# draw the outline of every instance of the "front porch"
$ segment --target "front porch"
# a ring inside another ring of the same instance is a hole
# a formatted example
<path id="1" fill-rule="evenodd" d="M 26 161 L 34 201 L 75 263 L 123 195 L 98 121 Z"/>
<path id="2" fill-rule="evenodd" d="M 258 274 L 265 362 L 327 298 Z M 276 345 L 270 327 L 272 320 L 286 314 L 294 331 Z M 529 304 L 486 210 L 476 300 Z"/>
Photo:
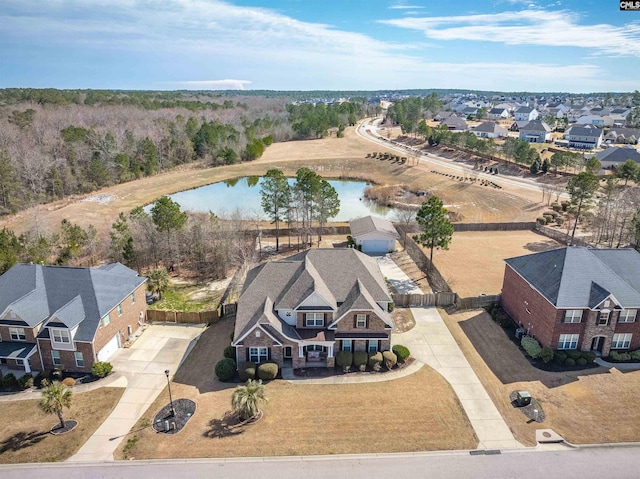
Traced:
<path id="1" fill-rule="evenodd" d="M 295 369 L 304 368 L 331 368 L 335 366 L 334 347 L 334 342 L 305 342 L 298 345 L 298 357 L 293 361 Z"/>

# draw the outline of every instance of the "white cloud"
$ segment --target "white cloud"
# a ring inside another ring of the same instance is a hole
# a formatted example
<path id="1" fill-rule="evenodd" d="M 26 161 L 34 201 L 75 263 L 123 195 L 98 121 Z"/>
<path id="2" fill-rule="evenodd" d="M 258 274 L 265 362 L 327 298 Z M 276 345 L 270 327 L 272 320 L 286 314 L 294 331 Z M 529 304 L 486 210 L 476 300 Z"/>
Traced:
<path id="1" fill-rule="evenodd" d="M 401 3 L 397 3 L 399 4 L 395 4 L 388 7 L 389 9 L 410 10 L 422 9 L 425 7 L 423 6 L 413 5 L 409 5 Z"/>
<path id="2" fill-rule="evenodd" d="M 512 45 L 530 45 L 585 48 L 607 54 L 640 56 L 640 24 L 634 23 L 619 27 L 608 24 L 582 25 L 578 23 L 579 17 L 575 14 L 563 11 L 524 10 L 490 14 L 484 14 L 460 16 L 408 18 L 380 21 L 383 23 L 402 28 L 422 31 L 428 38 L 439 40 L 461 40 L 479 42 L 494 42 Z"/>
<path id="3" fill-rule="evenodd" d="M 244 90 L 245 86 L 251 84 L 252 82 L 247 80 L 226 79 L 222 80 L 193 80 L 187 81 L 165 82 L 160 82 L 164 84 L 170 84 L 180 89 L 193 90 Z"/>

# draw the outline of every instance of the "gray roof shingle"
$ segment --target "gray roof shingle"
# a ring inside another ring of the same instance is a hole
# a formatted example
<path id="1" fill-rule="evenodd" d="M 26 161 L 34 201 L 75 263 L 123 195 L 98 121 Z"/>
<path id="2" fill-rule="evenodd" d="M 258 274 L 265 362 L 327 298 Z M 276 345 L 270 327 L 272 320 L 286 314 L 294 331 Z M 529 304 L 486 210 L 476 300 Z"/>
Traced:
<path id="1" fill-rule="evenodd" d="M 349 224 L 352 236 L 355 237 L 361 236 L 373 232 L 380 232 L 399 240 L 399 236 L 395 228 L 391 222 L 382 218 L 371 216 L 367 216 L 362 218 L 358 218 L 350 221 Z"/>

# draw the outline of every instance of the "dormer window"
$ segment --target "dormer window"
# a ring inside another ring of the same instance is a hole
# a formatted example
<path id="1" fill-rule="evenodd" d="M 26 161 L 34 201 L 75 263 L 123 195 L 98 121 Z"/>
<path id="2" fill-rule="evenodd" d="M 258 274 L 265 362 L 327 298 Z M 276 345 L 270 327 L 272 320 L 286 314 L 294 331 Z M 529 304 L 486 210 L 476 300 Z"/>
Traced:
<path id="1" fill-rule="evenodd" d="M 60 343 L 68 344 L 71 342 L 69 333 L 67 330 L 53 329 L 51 331 L 53 342 Z"/>
<path id="2" fill-rule="evenodd" d="M 305 313 L 305 323 L 306 327 L 322 327 L 324 324 L 324 313 Z"/>

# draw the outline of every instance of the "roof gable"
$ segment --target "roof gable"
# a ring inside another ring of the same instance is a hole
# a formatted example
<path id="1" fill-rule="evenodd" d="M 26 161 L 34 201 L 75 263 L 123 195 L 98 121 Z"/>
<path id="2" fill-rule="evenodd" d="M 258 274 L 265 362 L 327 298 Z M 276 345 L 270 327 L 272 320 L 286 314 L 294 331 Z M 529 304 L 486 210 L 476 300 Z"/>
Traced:
<path id="1" fill-rule="evenodd" d="M 399 236 L 395 228 L 391 222 L 382 218 L 371 216 L 366 216 L 366 217 L 354 219 L 349 222 L 351 233 L 353 237 L 358 237 L 373 232 L 377 232 L 382 233 L 398 240 Z"/>

